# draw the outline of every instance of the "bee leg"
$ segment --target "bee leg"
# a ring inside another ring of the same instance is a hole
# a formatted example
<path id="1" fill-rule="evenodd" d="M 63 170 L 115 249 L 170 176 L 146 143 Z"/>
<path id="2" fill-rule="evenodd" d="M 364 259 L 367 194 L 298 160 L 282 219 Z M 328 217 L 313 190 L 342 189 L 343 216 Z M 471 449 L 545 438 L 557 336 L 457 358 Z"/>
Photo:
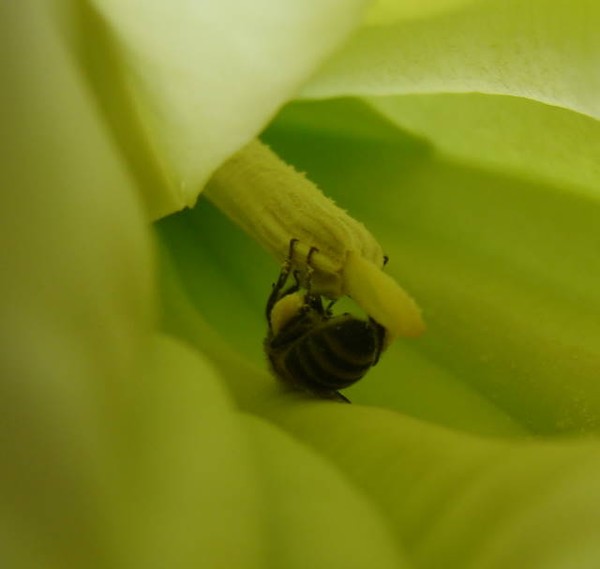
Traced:
<path id="1" fill-rule="evenodd" d="M 386 255 L 384 255 L 383 258 L 383 267 L 385 267 L 389 261 L 389 257 Z"/>
<path id="2" fill-rule="evenodd" d="M 283 296 L 281 292 L 287 281 L 292 268 L 292 264 L 294 251 L 298 239 L 294 238 L 290 240 L 288 255 L 284 261 L 277 281 L 273 285 L 272 290 L 268 298 L 266 308 L 266 317 L 270 327 L 271 321 L 270 314 L 277 301 Z M 294 291 L 290 289 L 287 294 Z"/>
<path id="3" fill-rule="evenodd" d="M 294 293 L 300 289 L 302 285 L 301 282 L 301 270 L 295 270 L 291 273 L 294 279 L 294 284 L 291 285 L 286 289 L 282 292 L 280 290 L 280 293 L 277 300 L 278 300 L 286 296 Z"/>
<path id="4" fill-rule="evenodd" d="M 307 266 L 304 285 L 306 289 L 306 311 L 315 310 L 324 317 L 327 313 L 323 305 L 321 295 L 311 294 L 312 280 L 312 276 L 314 272 L 314 269 L 311 264 L 311 258 L 314 253 L 319 251 L 319 248 L 313 246 L 309 250 L 306 261 L 306 266 Z"/>
<path id="5" fill-rule="evenodd" d="M 313 390 L 308 392 L 322 399 L 333 401 L 341 402 L 350 404 L 351 402 L 350 400 L 337 390 Z"/>
<path id="6" fill-rule="evenodd" d="M 309 251 L 306 260 L 306 270 L 305 283 L 304 285 L 306 289 L 309 295 L 311 291 L 312 281 L 312 277 L 314 270 L 311 264 L 311 259 L 313 254 L 320 250 L 316 247 L 312 246 Z"/>
<path id="7" fill-rule="evenodd" d="M 301 274 L 300 270 L 296 270 L 292 273 L 295 281 L 295 285 L 291 288 L 293 288 L 297 291 L 301 286 Z"/>
<path id="8" fill-rule="evenodd" d="M 332 299 L 334 300 L 330 300 L 330 301 L 325 308 L 325 313 L 330 316 L 332 315 L 332 309 L 338 299 Z"/>
<path id="9" fill-rule="evenodd" d="M 336 391 L 335 394 L 335 399 L 341 402 L 345 402 L 346 403 L 351 404 L 351 401 L 346 397 L 342 394 L 340 392 Z"/>

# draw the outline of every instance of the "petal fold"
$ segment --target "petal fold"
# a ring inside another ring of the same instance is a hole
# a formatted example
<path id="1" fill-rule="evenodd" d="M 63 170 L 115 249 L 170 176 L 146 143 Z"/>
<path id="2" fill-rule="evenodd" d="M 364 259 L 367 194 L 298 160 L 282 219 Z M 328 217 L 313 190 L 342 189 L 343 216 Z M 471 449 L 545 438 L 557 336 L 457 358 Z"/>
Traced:
<path id="1" fill-rule="evenodd" d="M 192 2 L 188 0 L 165 3 L 143 0 L 124 2 L 116 0 L 95 0 L 94 4 L 116 39 L 127 85 L 142 127 L 157 155 L 161 157 L 170 185 L 149 209 L 158 217 L 194 204 L 199 193 L 212 172 L 228 157 L 257 135 L 282 104 L 291 97 L 322 61 L 334 51 L 360 21 L 366 0 L 323 0 L 249 3 L 238 0 Z"/>
<path id="2" fill-rule="evenodd" d="M 408 559 L 417 567 L 435 567 L 543 568 L 570 569 L 574 566 L 592 569 L 600 562 L 600 544 L 597 539 L 600 514 L 597 505 L 600 498 L 600 447 L 596 441 L 536 442 L 508 442 L 490 439 L 486 440 L 434 427 L 385 410 L 323 402 L 291 405 L 285 409 L 273 408 L 269 414 L 276 422 L 332 460 L 387 516 L 397 541 L 405 545 Z"/>
<path id="3" fill-rule="evenodd" d="M 600 40 L 597 31 L 600 24 L 600 6 L 592 0 L 569 2 L 562 0 L 492 0 L 475 3 L 462 10 L 423 20 L 402 22 L 392 26 L 364 28 L 317 74 L 303 92 L 304 96 L 314 98 L 354 95 L 371 95 L 384 96 L 406 94 L 475 92 L 518 96 L 562 107 L 596 118 L 600 118 L 600 76 L 597 63 L 600 56 Z"/>

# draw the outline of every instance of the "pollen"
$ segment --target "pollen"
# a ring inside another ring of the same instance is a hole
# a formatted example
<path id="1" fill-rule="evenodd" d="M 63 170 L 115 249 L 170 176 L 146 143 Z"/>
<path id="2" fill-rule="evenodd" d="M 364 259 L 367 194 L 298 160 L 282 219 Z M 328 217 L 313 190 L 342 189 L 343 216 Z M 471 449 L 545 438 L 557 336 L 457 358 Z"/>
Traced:
<path id="1" fill-rule="evenodd" d="M 282 328 L 294 317 L 298 315 L 304 303 L 304 296 L 298 292 L 283 297 L 275 304 L 270 314 L 271 326 L 272 330 L 275 335 L 279 333 Z"/>

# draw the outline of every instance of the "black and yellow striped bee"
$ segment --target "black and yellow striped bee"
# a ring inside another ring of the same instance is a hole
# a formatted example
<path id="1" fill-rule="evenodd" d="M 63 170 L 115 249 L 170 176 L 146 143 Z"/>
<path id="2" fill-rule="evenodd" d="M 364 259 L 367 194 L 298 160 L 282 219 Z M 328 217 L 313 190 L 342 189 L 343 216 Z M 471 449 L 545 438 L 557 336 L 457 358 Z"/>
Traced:
<path id="1" fill-rule="evenodd" d="M 310 258 L 317 249 L 311 248 L 306 261 L 307 275 L 301 285 L 298 271 L 292 271 L 294 250 L 297 240 L 292 238 L 288 256 L 268 299 L 266 309 L 268 333 L 264 343 L 265 350 L 275 375 L 293 388 L 311 393 L 323 398 L 349 402 L 349 400 L 337 391 L 353 384 L 364 376 L 378 361 L 385 344 L 385 328 L 371 318 L 364 320 L 347 313 L 335 316 L 332 311 L 333 301 L 325 307 L 321 296 L 311 292 L 311 271 Z M 296 281 L 286 288 L 290 272 Z"/>

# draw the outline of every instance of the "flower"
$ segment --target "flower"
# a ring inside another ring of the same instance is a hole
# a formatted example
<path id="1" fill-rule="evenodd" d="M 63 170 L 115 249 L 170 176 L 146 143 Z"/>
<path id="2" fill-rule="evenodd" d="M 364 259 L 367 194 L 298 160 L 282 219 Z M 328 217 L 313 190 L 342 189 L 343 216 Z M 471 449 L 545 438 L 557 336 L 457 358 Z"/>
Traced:
<path id="1" fill-rule="evenodd" d="M 598 238 L 598 46 L 593 42 L 600 9 L 583 0 L 567 5 L 558 0 L 378 2 L 367 13 L 362 1 L 173 3 L 96 1 L 89 4 L 24 2 L 2 8 L 2 178 L 2 381 L 0 436 L 3 555 L 8 567 L 90 566 L 315 567 L 596 567 L 600 558 L 598 539 L 600 364 Z M 423 309 L 429 331 L 418 339 L 396 340 L 369 375 L 349 391 L 353 406 L 285 392 L 267 371 L 260 345 L 266 329 L 262 310 L 279 265 L 207 200 L 195 201 L 211 175 L 257 135 L 369 228 L 390 258 L 386 271 L 409 290 Z"/>

